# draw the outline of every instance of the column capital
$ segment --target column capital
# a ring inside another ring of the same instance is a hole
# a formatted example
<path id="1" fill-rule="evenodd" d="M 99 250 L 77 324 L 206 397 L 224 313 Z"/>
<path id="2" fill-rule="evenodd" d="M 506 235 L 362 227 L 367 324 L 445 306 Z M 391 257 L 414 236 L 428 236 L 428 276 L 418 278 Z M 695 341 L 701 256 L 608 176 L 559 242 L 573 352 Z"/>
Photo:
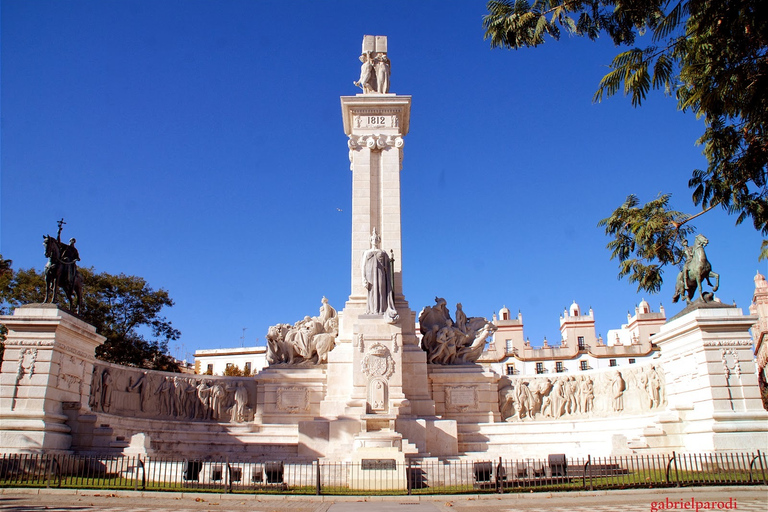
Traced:
<path id="1" fill-rule="evenodd" d="M 411 96 L 406 96 L 391 94 L 361 94 L 354 96 L 342 96 L 341 101 L 344 132 L 349 136 L 360 136 L 371 135 L 375 133 L 379 136 L 404 136 L 408 133 L 410 120 Z"/>

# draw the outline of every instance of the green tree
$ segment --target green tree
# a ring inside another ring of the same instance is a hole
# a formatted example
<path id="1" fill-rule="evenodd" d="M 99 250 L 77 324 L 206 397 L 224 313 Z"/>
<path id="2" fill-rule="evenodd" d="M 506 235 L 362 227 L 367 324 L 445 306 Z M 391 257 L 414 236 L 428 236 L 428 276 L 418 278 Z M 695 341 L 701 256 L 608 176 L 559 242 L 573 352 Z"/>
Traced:
<path id="1" fill-rule="evenodd" d="M 179 338 L 180 334 L 161 313 L 162 308 L 173 306 L 173 301 L 166 290 L 154 290 L 140 277 L 95 272 L 92 268 L 80 268 L 85 284 L 81 318 L 96 327 L 97 332 L 106 338 L 105 343 L 96 348 L 96 357 L 102 360 L 124 365 L 170 371 L 179 371 L 178 366 L 168 354 L 168 343 Z M 1 280 L 0 297 L 4 309 L 43 301 L 45 289 L 44 275 L 33 269 L 11 270 L 11 277 L 4 286 Z"/>
<path id="2" fill-rule="evenodd" d="M 224 376 L 239 377 L 247 377 L 253 375 L 249 369 L 245 368 L 241 370 L 238 365 L 231 364 L 226 366 L 225 370 L 222 375 Z"/>
<path id="3" fill-rule="evenodd" d="M 648 45 L 642 48 L 636 47 L 618 53 L 611 64 L 611 71 L 603 77 L 593 99 L 599 101 L 620 91 L 629 96 L 634 106 L 640 106 L 651 89 L 663 89 L 665 93 L 676 97 L 678 109 L 692 112 L 704 121 L 704 133 L 698 140 L 708 161 L 707 169 L 694 169 L 688 183 L 693 190 L 692 202 L 702 210 L 692 215 L 671 210 L 667 194 L 640 207 L 636 196 L 629 195 L 626 202 L 599 223 L 613 239 L 607 246 L 620 263 L 620 276 L 637 283 L 639 290 L 658 291 L 662 282 L 662 266 L 679 260 L 681 238 L 693 230 L 690 220 L 716 207 L 736 216 L 736 225 L 748 220 L 764 235 L 768 235 L 768 5 L 765 0 L 580 0 L 491 0 L 483 23 L 492 47 L 518 48 L 539 46 L 548 36 L 558 40 L 562 31 L 594 40 L 605 32 L 616 45 L 633 46 L 638 38 Z M 768 258 L 768 240 L 763 240 L 759 259 Z"/>
<path id="4" fill-rule="evenodd" d="M 13 276 L 12 264 L 12 260 L 5 260 L 0 253 L 0 292 L 4 291 L 9 286 Z M 6 338 L 7 330 L 4 325 L 0 324 L 0 364 L 2 364 L 4 352 L 4 342 Z M 0 314 L 7 314 L 8 312 L 1 302 L 0 305 Z"/>

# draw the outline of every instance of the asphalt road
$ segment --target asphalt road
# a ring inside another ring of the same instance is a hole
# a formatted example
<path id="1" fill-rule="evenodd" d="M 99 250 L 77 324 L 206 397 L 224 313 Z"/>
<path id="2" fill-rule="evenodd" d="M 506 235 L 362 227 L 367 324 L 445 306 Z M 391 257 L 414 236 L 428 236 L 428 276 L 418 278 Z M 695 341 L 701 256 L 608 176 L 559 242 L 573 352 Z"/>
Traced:
<path id="1" fill-rule="evenodd" d="M 283 511 L 306 512 L 541 512 L 562 511 L 591 512 L 655 512 L 659 510 L 690 510 L 696 512 L 697 502 L 700 510 L 733 510 L 751 512 L 768 512 L 768 486 L 752 486 L 747 487 L 721 487 L 623 490 L 610 491 L 546 493 L 528 493 L 497 495 L 467 495 L 359 497 L 343 496 L 281 496 L 113 491 L 101 491 L 46 489 L 0 489 L 0 511 L 29 512 L 51 511 L 56 512 L 98 511 L 115 512 L 148 512 L 161 511 L 184 512 L 217 511 L 279 512 Z"/>

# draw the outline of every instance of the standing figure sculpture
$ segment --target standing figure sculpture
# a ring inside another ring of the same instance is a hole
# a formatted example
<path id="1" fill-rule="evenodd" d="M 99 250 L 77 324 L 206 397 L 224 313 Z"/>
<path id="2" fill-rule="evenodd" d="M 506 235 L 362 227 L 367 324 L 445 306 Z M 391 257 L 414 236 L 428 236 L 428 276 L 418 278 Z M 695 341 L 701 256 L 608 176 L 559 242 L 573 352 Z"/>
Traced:
<path id="1" fill-rule="evenodd" d="M 61 243 L 61 233 L 64 222 L 62 218 L 58 223 L 58 233 L 55 239 L 48 235 L 43 235 L 45 251 L 45 255 L 48 259 L 44 271 L 46 286 L 44 302 L 56 303 L 58 288 L 63 288 L 69 303 L 70 310 L 79 315 L 82 301 L 83 279 L 77 268 L 76 262 L 80 260 L 79 253 L 75 246 L 76 240 L 72 237 L 69 244 Z"/>
<path id="2" fill-rule="evenodd" d="M 390 61 L 385 53 L 382 53 L 375 57 L 376 87 L 376 92 L 384 94 L 389 92 L 390 65 L 391 67 Z"/>
<path id="3" fill-rule="evenodd" d="M 712 292 L 716 292 L 719 287 L 719 274 L 711 271 L 711 265 L 707 259 L 704 247 L 708 244 L 708 240 L 704 235 L 698 234 L 695 238 L 694 246 L 691 250 L 687 246 L 687 242 L 683 243 L 685 255 L 685 262 L 683 268 L 678 274 L 673 302 L 677 302 L 680 297 L 685 297 L 687 303 L 690 303 L 697 290 L 702 301 L 710 301 L 712 295 L 708 293 L 706 297 L 702 287 L 702 282 L 705 281 L 712 287 Z M 715 278 L 716 282 L 713 286 L 709 278 Z"/>
<path id="4" fill-rule="evenodd" d="M 362 89 L 364 94 L 369 94 L 377 91 L 376 82 L 376 75 L 374 67 L 374 58 L 371 52 L 365 52 L 358 58 L 362 63 L 359 81 L 354 82 L 354 84 Z"/>
<path id="5" fill-rule="evenodd" d="M 395 323 L 399 317 L 394 305 L 394 296 L 392 266 L 392 260 L 386 252 L 378 247 L 381 240 L 374 227 L 371 239 L 371 248 L 364 253 L 362 259 L 362 282 L 367 291 L 366 314 L 384 315 L 388 323 Z"/>

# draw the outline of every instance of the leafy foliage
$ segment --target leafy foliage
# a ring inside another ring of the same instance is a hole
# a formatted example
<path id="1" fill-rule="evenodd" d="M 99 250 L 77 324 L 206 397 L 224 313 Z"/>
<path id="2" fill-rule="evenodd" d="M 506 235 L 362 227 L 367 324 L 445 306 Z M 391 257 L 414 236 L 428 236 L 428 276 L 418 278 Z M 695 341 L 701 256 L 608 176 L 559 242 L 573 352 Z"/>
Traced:
<path id="1" fill-rule="evenodd" d="M 619 278 L 628 276 L 629 282 L 638 284 L 638 291 L 643 290 L 658 292 L 662 281 L 663 267 L 667 264 L 678 264 L 684 255 L 679 241 L 693 232 L 693 226 L 683 224 L 689 219 L 688 215 L 680 212 L 669 210 L 669 195 L 662 195 L 640 207 L 636 196 L 630 194 L 622 206 L 615 210 L 611 216 L 600 221 L 598 225 L 605 227 L 606 233 L 615 238 L 607 245 L 612 252 L 611 259 L 618 259 L 620 263 Z"/>
<path id="2" fill-rule="evenodd" d="M 5 260 L 0 253 L 0 290 L 6 290 L 10 283 L 13 276 L 12 265 L 12 260 Z M 4 342 L 6 338 L 7 329 L 4 325 L 0 324 L 0 363 L 2 363 L 4 352 Z M 0 303 L 0 314 L 6 314 L 7 310 Z"/>
<path id="3" fill-rule="evenodd" d="M 633 46 L 638 36 L 650 35 L 642 40 L 651 42 L 646 48 L 631 48 L 615 56 L 594 97 L 595 102 L 621 91 L 630 98 L 634 106 L 641 106 L 650 90 L 663 89 L 665 93 L 676 96 L 679 110 L 691 111 L 704 120 L 705 131 L 698 141 L 708 161 L 707 170 L 694 170 L 689 181 L 693 203 L 707 211 L 716 205 L 737 216 L 736 225 L 750 219 L 757 230 L 768 236 L 768 3 L 763 0 L 585 0 L 581 1 L 561 0 L 490 0 L 487 5 L 489 13 L 484 19 L 485 34 L 492 47 L 521 48 L 544 44 L 546 34 L 559 40 L 562 27 L 569 34 L 596 39 L 605 32 L 616 45 Z M 668 236 L 669 226 L 656 223 L 660 231 L 656 236 L 632 239 L 640 261 L 651 258 L 663 266 L 673 247 L 679 236 Z M 644 290 L 658 291 L 662 276 L 654 266 L 637 267 L 631 259 L 620 259 L 620 277 L 628 276 Z M 612 222 L 600 222 L 614 239 L 608 247 L 614 251 L 625 244 L 626 232 L 616 228 Z M 628 212 L 626 203 L 609 218 L 622 218 Z M 762 245 L 759 259 L 768 258 L 767 239 Z M 677 213 L 670 211 L 653 219 L 674 218 Z M 645 206 L 655 212 L 661 205 L 657 200 Z M 627 232 L 639 232 L 640 226 L 635 226 Z"/>
<path id="4" fill-rule="evenodd" d="M 91 268 L 80 268 L 86 284 L 84 291 L 84 305 L 80 318 L 96 327 L 97 332 L 106 338 L 105 343 L 96 348 L 96 357 L 102 360 L 124 365 L 170 371 L 179 371 L 178 366 L 168 354 L 168 342 L 179 338 L 180 334 L 165 317 L 160 315 L 162 308 L 172 306 L 173 302 L 166 290 L 153 290 L 142 277 L 97 273 Z M 10 277 L 5 281 L 0 281 L 0 298 L 4 307 L 16 307 L 31 303 L 40 303 L 44 300 L 45 290 L 44 275 L 33 269 L 10 270 Z M 152 339 L 147 339 L 147 330 Z"/>
<path id="5" fill-rule="evenodd" d="M 250 370 L 248 368 L 240 369 L 238 365 L 231 364 L 233 365 L 227 365 L 224 372 L 223 371 L 223 376 L 240 377 L 247 377 L 252 375 Z"/>

